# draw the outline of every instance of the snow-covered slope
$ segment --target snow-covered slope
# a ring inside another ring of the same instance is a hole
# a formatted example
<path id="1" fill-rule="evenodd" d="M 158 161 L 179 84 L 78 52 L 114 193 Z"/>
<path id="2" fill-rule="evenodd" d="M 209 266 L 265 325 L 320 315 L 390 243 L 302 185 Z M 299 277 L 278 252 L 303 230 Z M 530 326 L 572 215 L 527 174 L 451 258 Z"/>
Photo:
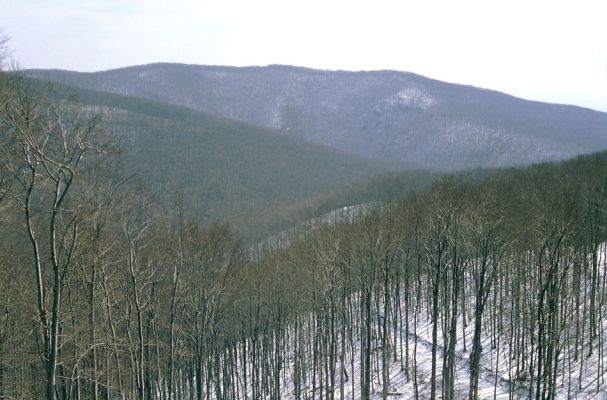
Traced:
<path id="1" fill-rule="evenodd" d="M 430 399 L 432 358 L 432 327 L 430 315 L 422 304 L 417 313 L 408 316 L 408 330 L 403 324 L 390 339 L 389 386 L 387 393 L 383 393 L 383 379 L 381 343 L 377 335 L 372 342 L 372 360 L 371 399 Z M 480 365 L 478 399 L 524 399 L 535 398 L 535 382 L 529 379 L 528 371 L 520 365 L 515 365 L 512 350 L 507 342 L 508 334 L 499 341 L 494 334 L 497 325 L 485 321 L 481 341 L 482 349 Z M 555 399 L 607 399 L 607 353 L 602 345 L 595 341 L 592 349 L 586 349 L 575 357 L 571 342 L 564 344 L 559 359 L 560 373 L 556 380 Z M 337 367 L 333 393 L 335 399 L 361 399 L 361 339 L 354 330 L 354 346 L 346 345 L 345 359 L 336 361 L 343 369 Z M 466 324 L 461 314 L 458 323 L 457 343 L 455 349 L 454 399 L 467 399 L 470 385 L 470 354 L 473 336 L 473 323 L 468 315 Z M 295 365 L 292 350 L 283 365 L 280 392 L 281 399 L 296 399 L 294 376 Z M 300 399 L 318 399 L 326 394 L 322 381 L 312 382 L 312 367 L 308 365 L 308 380 L 299 383 L 301 388 Z M 442 398 L 441 393 L 442 378 L 440 374 L 444 352 L 441 326 L 438 330 L 437 355 L 438 375 L 436 388 L 437 398 Z M 598 262 L 601 274 L 607 273 L 607 243 L 601 245 Z M 600 336 L 607 337 L 607 319 L 603 318 Z M 241 398 L 252 398 L 253 393 L 243 385 Z M 240 364 L 240 368 L 252 372 L 253 366 Z M 502 323 L 508 326 L 507 315 L 502 315 Z M 406 308 L 407 304 L 401 304 L 401 308 Z M 338 349 L 342 343 L 335 343 Z M 530 355 L 533 348 L 527 348 Z M 358 299 L 353 304 L 360 304 Z"/>

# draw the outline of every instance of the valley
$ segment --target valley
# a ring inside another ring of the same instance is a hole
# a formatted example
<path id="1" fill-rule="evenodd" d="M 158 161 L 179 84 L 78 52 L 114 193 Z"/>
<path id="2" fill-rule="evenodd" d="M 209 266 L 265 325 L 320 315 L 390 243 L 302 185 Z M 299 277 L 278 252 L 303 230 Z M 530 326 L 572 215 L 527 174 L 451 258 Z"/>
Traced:
<path id="1" fill-rule="evenodd" d="M 94 400 L 387 399 L 601 399 L 605 392 L 607 313 L 607 114 L 577 107 L 527 101 L 494 91 L 436 81 L 415 74 L 391 71 L 356 72 L 315 70 L 291 66 L 221 67 L 174 64 L 152 64 L 94 73 L 47 70 L 0 71 L 0 317 L 0 399 Z"/>

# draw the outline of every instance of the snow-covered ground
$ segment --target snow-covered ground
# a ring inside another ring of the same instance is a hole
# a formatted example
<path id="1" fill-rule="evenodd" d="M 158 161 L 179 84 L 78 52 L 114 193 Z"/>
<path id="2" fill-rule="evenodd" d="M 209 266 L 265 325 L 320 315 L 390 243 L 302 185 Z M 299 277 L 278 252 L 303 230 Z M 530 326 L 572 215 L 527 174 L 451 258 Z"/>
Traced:
<path id="1" fill-rule="evenodd" d="M 389 399 L 415 399 L 417 389 L 418 399 L 428 399 L 430 392 L 432 355 L 431 348 L 431 324 L 420 314 L 421 320 L 417 325 L 417 336 L 411 332 L 407 339 L 402 329 L 403 341 L 408 339 L 409 353 L 409 376 L 407 377 L 404 359 L 390 360 L 390 382 Z M 481 341 L 483 349 L 479 379 L 479 399 L 529 399 L 528 383 L 517 381 L 513 378 L 513 370 L 509 372 L 508 357 L 509 350 L 506 344 L 500 344 L 499 349 L 492 347 L 490 337 L 486 334 Z M 571 368 L 571 382 L 558 382 L 556 399 L 607 399 L 607 384 L 603 383 L 597 386 L 599 372 L 598 353 L 596 348 L 592 356 L 583 358 L 584 365 L 582 369 L 579 361 L 561 359 L 561 363 L 565 363 L 564 368 Z M 470 379 L 469 360 L 473 329 L 471 324 L 465 329 L 466 339 L 460 329 L 456 351 L 455 382 L 455 399 L 467 399 Z M 344 399 L 360 399 L 360 341 L 355 350 L 354 374 L 349 368 L 351 359 L 346 360 L 348 380 L 344 382 Z M 381 362 L 377 360 L 376 368 L 372 381 L 372 399 L 382 399 Z M 293 399 L 294 386 L 288 371 L 281 387 L 282 399 Z M 439 345 L 437 355 L 437 397 L 441 398 L 441 371 L 443 347 Z M 336 380 L 335 398 L 340 399 L 340 376 Z M 304 398 L 318 398 L 304 389 Z M 607 364 L 607 355 L 602 353 L 603 367 Z M 607 335 L 607 323 L 603 328 L 603 332 Z M 412 359 L 415 351 L 415 365 Z M 465 350 L 464 343 L 468 346 Z"/>
<path id="2" fill-rule="evenodd" d="M 255 248 L 259 253 L 262 250 L 272 250 L 283 249 L 289 246 L 295 240 L 303 238 L 305 235 L 322 224 L 332 225 L 342 223 L 350 223 L 375 211 L 381 210 L 387 204 L 380 202 L 371 202 L 356 205 L 346 206 L 330 211 L 318 217 L 312 218 L 300 223 L 295 227 L 279 232 L 256 244 Z"/>
<path id="3" fill-rule="evenodd" d="M 399 358 L 390 360 L 389 367 L 390 384 L 387 399 L 426 399 L 430 397 L 432 346 L 432 325 L 427 314 L 419 311 L 414 321 L 414 315 L 409 315 L 409 334 L 407 338 L 404 325 L 400 330 L 403 348 L 408 348 L 408 360 Z M 535 384 L 524 378 L 526 371 L 519 371 L 519 378 L 516 377 L 516 370 L 506 338 L 498 342 L 492 340 L 489 324 L 485 323 L 483 330 L 479 380 L 479 399 L 528 399 L 530 394 L 530 386 Z M 557 379 L 556 399 L 607 399 L 607 383 L 604 378 L 607 373 L 607 352 L 599 347 L 599 341 L 595 340 L 592 352 L 585 348 L 575 360 L 569 351 L 562 351 L 559 361 L 559 370 L 563 372 Z M 470 351 L 472 347 L 473 323 L 469 319 L 466 327 L 462 328 L 463 319 L 460 317 L 457 330 L 455 373 L 455 399 L 467 399 L 470 381 Z M 361 345 L 358 339 L 353 352 L 348 352 L 348 356 L 344 363 L 346 374 L 340 374 L 338 365 L 335 381 L 335 398 L 340 400 L 342 391 L 345 399 L 360 399 L 360 359 Z M 376 352 L 373 358 L 372 399 L 382 399 L 382 380 L 381 355 Z M 281 399 L 294 399 L 293 363 L 287 363 L 281 384 Z M 439 327 L 437 359 L 437 398 L 441 398 L 442 371 L 442 333 Z M 599 267 L 602 274 L 607 273 L 607 245 L 603 245 L 603 250 L 599 258 Z M 303 384 L 302 398 L 315 399 L 321 397 L 311 392 L 310 386 Z M 603 316 L 602 337 L 607 339 L 607 316 Z M 391 337 L 391 342 L 400 347 L 400 338 Z M 380 351 L 377 341 L 373 347 L 375 352 Z"/>

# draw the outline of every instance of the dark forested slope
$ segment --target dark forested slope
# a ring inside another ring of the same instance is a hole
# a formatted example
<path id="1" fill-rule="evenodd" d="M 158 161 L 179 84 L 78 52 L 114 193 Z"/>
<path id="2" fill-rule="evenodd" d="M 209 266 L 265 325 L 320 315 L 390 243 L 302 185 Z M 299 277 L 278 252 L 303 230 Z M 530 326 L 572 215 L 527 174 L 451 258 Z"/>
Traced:
<path id="1" fill-rule="evenodd" d="M 173 207 L 177 198 L 182 198 L 190 215 L 202 222 L 218 221 L 237 216 L 249 215 L 327 192 L 352 182 L 386 172 L 389 168 L 387 164 L 347 154 L 288 135 L 278 130 L 254 126 L 232 120 L 215 117 L 186 108 L 118 95 L 88 90 L 60 88 L 54 91 L 56 97 L 72 96 L 93 113 L 101 113 L 104 127 L 121 149 L 121 173 L 141 182 L 163 205 Z"/>

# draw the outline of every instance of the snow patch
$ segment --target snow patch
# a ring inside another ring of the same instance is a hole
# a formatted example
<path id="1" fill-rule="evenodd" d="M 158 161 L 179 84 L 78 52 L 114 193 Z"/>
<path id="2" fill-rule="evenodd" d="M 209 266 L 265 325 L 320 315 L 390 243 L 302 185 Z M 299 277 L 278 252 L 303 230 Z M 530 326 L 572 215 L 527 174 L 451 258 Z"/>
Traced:
<path id="1" fill-rule="evenodd" d="M 383 101 L 384 105 L 392 108 L 425 110 L 437 104 L 437 100 L 422 89 L 414 87 L 401 89 L 398 93 Z"/>

